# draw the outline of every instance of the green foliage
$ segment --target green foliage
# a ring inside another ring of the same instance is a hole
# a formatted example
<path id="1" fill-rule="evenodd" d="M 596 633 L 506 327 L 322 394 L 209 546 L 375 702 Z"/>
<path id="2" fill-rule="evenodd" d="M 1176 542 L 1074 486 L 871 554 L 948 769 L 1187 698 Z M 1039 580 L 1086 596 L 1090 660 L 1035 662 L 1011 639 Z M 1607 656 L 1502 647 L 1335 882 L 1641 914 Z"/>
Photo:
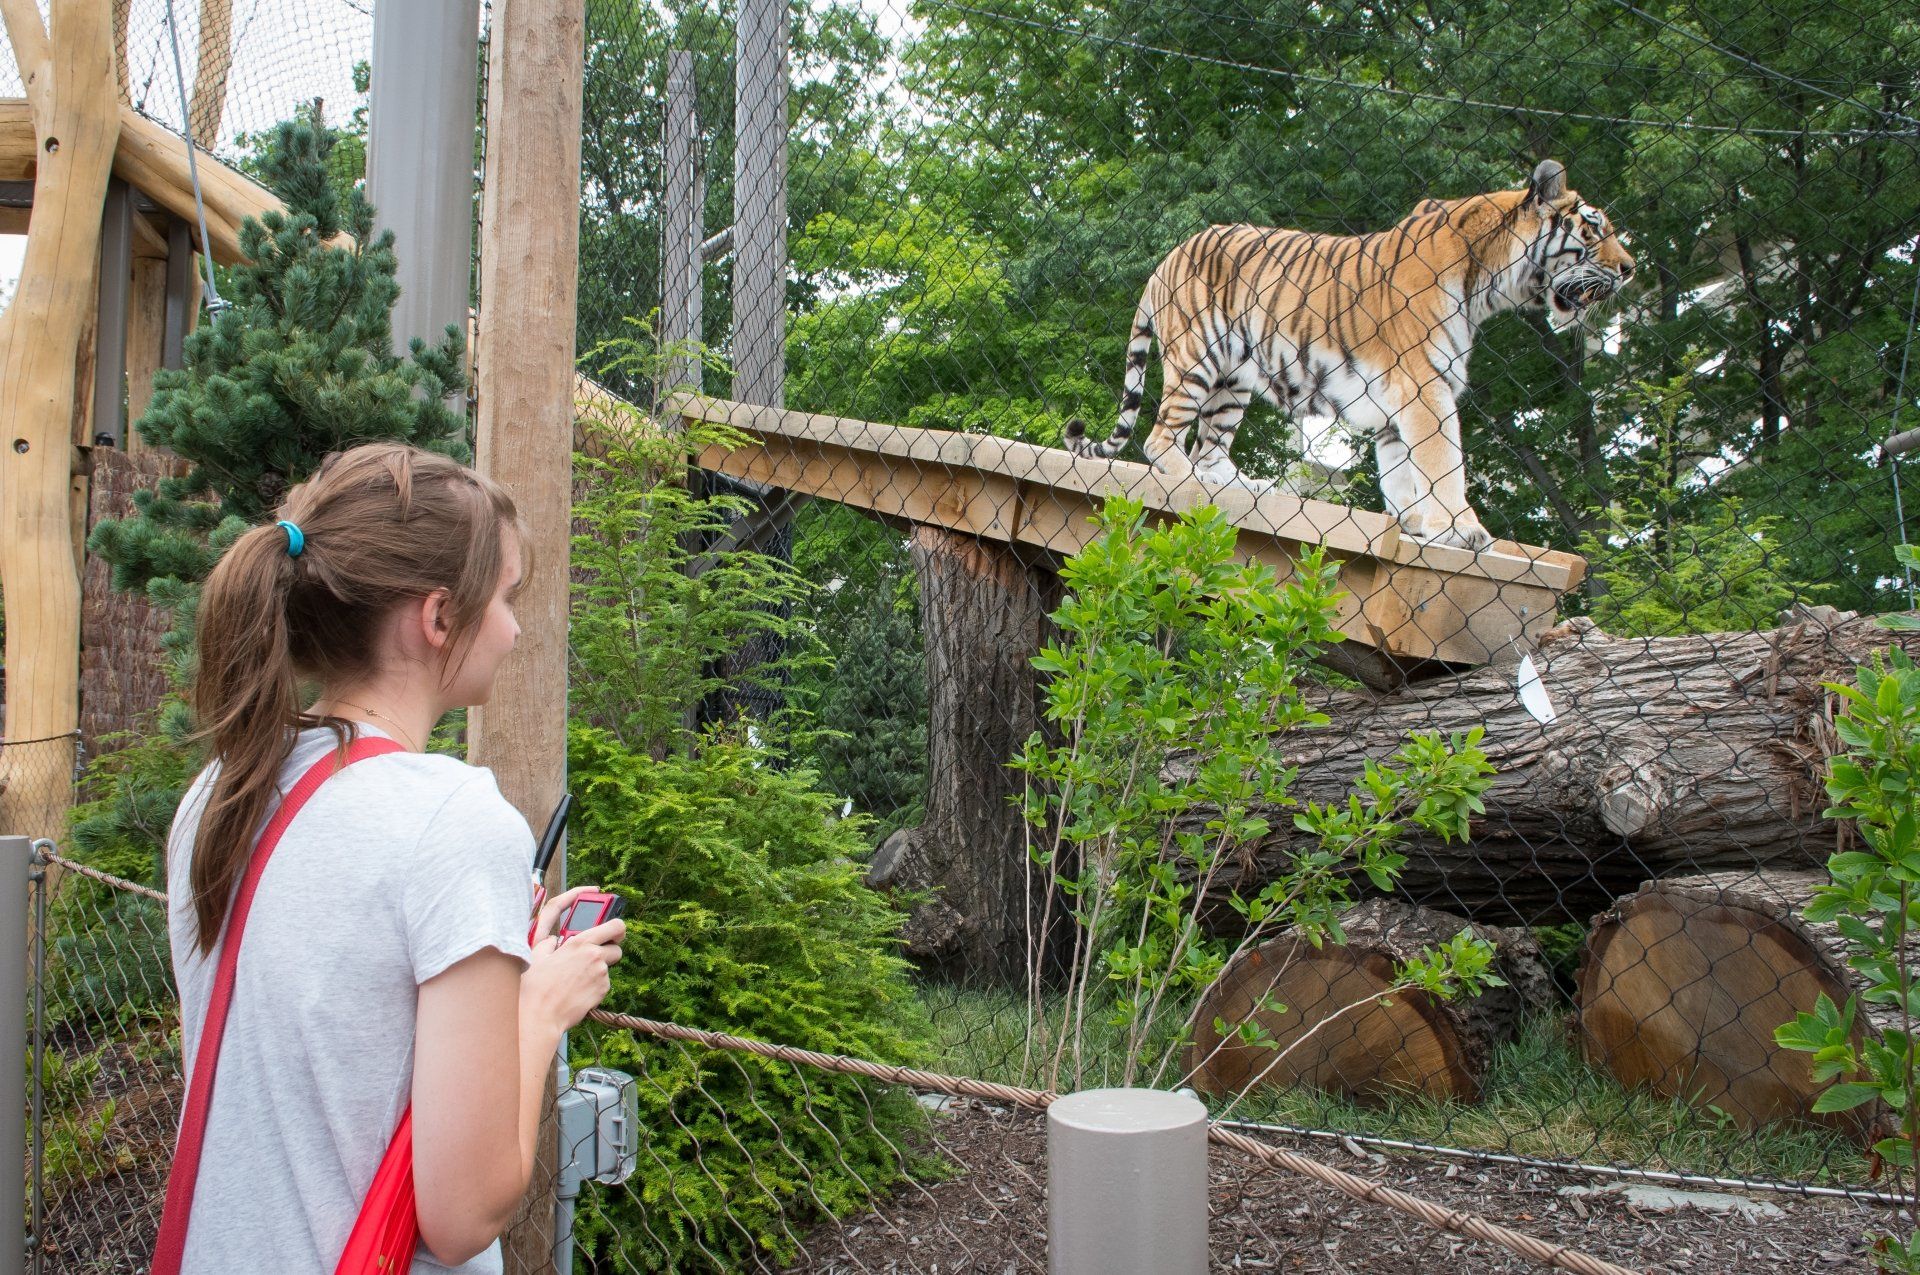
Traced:
<path id="1" fill-rule="evenodd" d="M 808 751 L 809 763 L 819 771 L 823 783 L 878 820 L 877 837 L 918 821 L 925 798 L 927 778 L 927 703 L 923 638 L 916 583 L 896 533 L 848 509 L 815 502 L 803 516 L 796 534 L 796 570 L 809 579 L 826 582 L 809 597 L 802 613 L 831 660 L 802 678 L 819 731 Z"/>
<path id="2" fill-rule="evenodd" d="M 392 235 L 374 235 L 373 210 L 357 187 L 342 195 L 327 171 L 334 135 L 307 119 L 279 123 L 260 162 L 261 175 L 288 207 L 242 223 L 241 245 L 248 262 L 229 272 L 230 306 L 188 336 L 184 369 L 159 373 L 151 407 L 136 425 L 145 439 L 191 462 L 188 473 L 135 496 L 135 512 L 124 520 L 103 520 L 89 537 L 89 548 L 112 564 L 115 588 L 137 590 L 183 617 L 192 587 L 203 580 L 228 543 L 265 515 L 330 452 L 375 440 L 398 440 L 465 457 L 464 421 L 444 400 L 464 392 L 463 335 L 455 326 L 437 346 L 414 341 L 406 360 L 393 355 L 390 311 L 398 293 Z"/>
<path id="3" fill-rule="evenodd" d="M 1687 478 L 1684 440 L 1696 430 L 1694 375 L 1683 372 L 1662 383 L 1639 382 L 1625 394 L 1652 440 L 1648 448 L 1614 477 L 1616 500 L 1605 512 L 1604 529 L 1588 534 L 1580 546 L 1605 590 L 1592 604 L 1590 615 L 1608 632 L 1625 636 L 1663 636 L 1689 633 L 1770 628 L 1796 599 L 1813 597 L 1816 591 L 1785 576 L 1789 564 L 1774 533 L 1779 519 L 1749 514 L 1738 497 L 1723 495 Z"/>
<path id="4" fill-rule="evenodd" d="M 1828 860 L 1831 883 L 1818 890 L 1804 912 L 1809 921 L 1835 924 L 1848 943 L 1848 965 L 1865 979 L 1865 989 L 1838 1006 L 1823 993 L 1813 1012 L 1803 1012 L 1774 1032 L 1781 1047 L 1811 1054 L 1812 1079 L 1827 1084 L 1812 1108 L 1821 1113 L 1861 1110 L 1882 1135 L 1874 1144 L 1875 1154 L 1898 1169 L 1913 1172 L 1920 1143 L 1920 1073 L 1917 1069 L 1915 1020 L 1920 1018 L 1920 990 L 1908 941 L 1920 919 L 1920 730 L 1920 669 L 1896 646 L 1885 660 L 1858 669 L 1856 685 L 1828 685 L 1844 707 L 1833 725 L 1845 752 L 1832 761 L 1826 787 L 1833 804 L 1824 814 L 1846 823 L 1843 848 Z M 1884 1270 L 1920 1271 L 1920 1245 L 1888 1237 L 1877 1252 Z M 1877 1033 L 1861 1024 L 1863 1004 L 1892 1008 L 1900 1025 Z M 1908 1227 L 1920 1235 L 1920 1205 L 1908 1208 Z"/>
<path id="5" fill-rule="evenodd" d="M 1235 559 L 1235 529 L 1216 509 L 1202 506 L 1163 526 L 1149 527 L 1141 503 L 1115 499 L 1098 516 L 1099 536 L 1061 570 L 1069 596 L 1053 617 L 1063 639 L 1033 661 L 1048 676 L 1045 711 L 1059 742 L 1037 733 L 1012 765 L 1029 776 L 1024 811 L 1035 832 L 1029 853 L 1063 892 L 1076 932 L 1066 1011 L 1052 1030 L 1054 1085 L 1064 1064 L 1080 1084 L 1089 1000 L 1125 1031 L 1125 1084 L 1143 1072 L 1156 1084 L 1186 1036 L 1165 1026 L 1238 955 L 1278 925 L 1298 926 L 1314 942 L 1342 937 L 1336 917 L 1351 901 L 1348 875 L 1362 872 L 1377 889 L 1390 889 L 1405 859 L 1394 847 L 1409 822 L 1451 840 L 1464 836 L 1492 774 L 1474 731 L 1451 741 L 1416 735 L 1385 765 L 1370 760 L 1349 800 L 1325 805 L 1294 800 L 1275 735 L 1328 722 L 1302 695 L 1303 668 L 1316 651 L 1337 639 L 1337 569 L 1317 552 L 1307 554 L 1283 587 L 1268 568 Z M 1404 967 L 1394 988 L 1419 988 L 1444 997 L 1499 981 L 1488 970 L 1492 949 L 1465 934 Z M 1272 832 L 1269 811 L 1286 812 L 1310 842 L 1256 894 L 1222 888 L 1232 866 Z M 1236 943 L 1217 941 L 1201 922 L 1224 901 L 1244 922 Z"/>
<path id="6" fill-rule="evenodd" d="M 614 969 L 609 1009 L 813 1049 L 910 1064 L 926 1058 L 931 1031 L 896 948 L 901 916 L 863 883 L 864 821 L 837 818 L 837 801 L 805 769 L 776 767 L 767 751 L 722 734 L 708 736 L 700 749 L 654 760 L 602 730 L 576 724 L 570 731 L 569 782 L 580 803 L 569 848 L 570 877 L 604 884 L 628 899 L 626 956 Z M 739 1054 L 666 1043 L 632 1033 L 606 1034 L 590 1045 L 584 1032 L 574 1036 L 575 1064 L 604 1063 L 636 1074 L 648 1143 L 630 1191 L 599 1196 L 581 1228 L 582 1249 L 618 1269 L 676 1271 L 744 1269 L 755 1250 L 789 1260 L 803 1217 L 851 1212 L 901 1176 L 898 1144 L 918 1127 L 920 1113 L 910 1095 Z"/>
<path id="7" fill-rule="evenodd" d="M 1920 548 L 1907 544 L 1900 544 L 1895 547 L 1896 560 L 1905 574 L 1905 578 L 1910 582 L 1915 571 L 1920 570 Z M 1896 613 L 1881 617 L 1882 626 L 1897 631 L 1920 631 L 1920 616 Z"/>
<path id="8" fill-rule="evenodd" d="M 674 432 L 625 404 L 613 409 L 611 419 L 592 423 L 593 450 L 576 456 L 575 523 L 591 529 L 572 540 L 573 608 L 570 623 L 571 708 L 578 718 L 604 728 L 628 747 L 644 752 L 690 751 L 696 740 L 691 709 L 715 690 L 744 683 L 780 688 L 817 656 L 792 608 L 808 596 L 810 587 L 788 564 L 766 554 L 742 550 L 708 553 L 704 548 L 752 508 L 738 497 L 695 495 L 684 481 L 691 459 L 709 447 L 739 448 L 754 445 L 748 437 L 723 425 L 692 421 Z M 754 638 L 777 638 L 780 655 L 749 670 L 728 672 L 724 658 Z M 789 713 L 774 724 L 788 743 L 797 720 Z"/>

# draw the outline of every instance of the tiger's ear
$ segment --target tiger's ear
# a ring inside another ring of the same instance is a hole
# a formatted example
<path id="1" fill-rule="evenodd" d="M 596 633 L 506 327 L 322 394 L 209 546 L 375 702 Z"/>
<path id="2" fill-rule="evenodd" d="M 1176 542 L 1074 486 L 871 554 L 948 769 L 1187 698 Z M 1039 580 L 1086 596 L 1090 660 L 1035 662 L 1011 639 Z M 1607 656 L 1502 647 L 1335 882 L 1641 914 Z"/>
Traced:
<path id="1" fill-rule="evenodd" d="M 1529 183 L 1531 201 L 1540 204 L 1549 204 L 1561 198 L 1567 189 L 1565 168 L 1557 160 L 1546 159 L 1539 162 L 1533 171 Z"/>

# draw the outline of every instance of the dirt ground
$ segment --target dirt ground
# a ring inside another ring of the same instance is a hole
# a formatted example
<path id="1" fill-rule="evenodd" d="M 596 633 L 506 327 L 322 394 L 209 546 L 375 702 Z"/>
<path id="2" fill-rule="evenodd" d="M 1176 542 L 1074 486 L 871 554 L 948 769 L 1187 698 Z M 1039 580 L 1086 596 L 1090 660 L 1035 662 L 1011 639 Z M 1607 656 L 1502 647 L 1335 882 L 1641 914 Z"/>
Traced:
<path id="1" fill-rule="evenodd" d="M 1287 1141 L 1287 1146 L 1351 1172 L 1651 1275 L 1780 1274 L 1870 1271 L 1866 1236 L 1893 1221 L 1891 1213 L 1874 1205 L 1757 1193 L 1746 1197 L 1780 1209 L 1780 1216 L 1759 1218 L 1699 1210 L 1653 1211 L 1614 1193 L 1569 1198 L 1560 1188 L 1605 1185 L 1600 1179 L 1410 1155 L 1356 1156 L 1336 1143 Z M 967 1171 L 947 1181 L 906 1189 L 871 1213 L 818 1227 L 806 1238 L 806 1259 L 786 1269 L 794 1275 L 984 1272 L 989 1275 L 1046 1270 L 1045 1130 L 1042 1116 L 962 1102 L 938 1119 L 938 1148 Z M 1435 1275 L 1439 1272 L 1498 1275 L 1543 1269 L 1497 1247 L 1448 1235 L 1217 1148 L 1210 1157 L 1211 1266 L 1214 1271 L 1274 1271 L 1321 1275 Z"/>
<path id="2" fill-rule="evenodd" d="M 1321 1140 L 1285 1140 L 1285 1145 L 1351 1172 L 1652 1275 L 1814 1275 L 1871 1271 L 1867 1236 L 1896 1221 L 1887 1210 L 1867 1204 L 1756 1193 L 1745 1197 L 1779 1209 L 1779 1216 L 1756 1218 L 1691 1208 L 1659 1212 L 1612 1193 L 1569 1198 L 1561 1188 L 1605 1185 L 1587 1177 L 1413 1155 L 1360 1155 Z M 953 1166 L 953 1176 L 903 1188 L 874 1211 L 816 1228 L 804 1236 L 805 1258 L 785 1269 L 795 1275 L 949 1275 L 1046 1270 L 1046 1173 L 1044 1116 L 959 1100 L 934 1118 L 932 1151 Z M 1210 1157 L 1211 1266 L 1214 1271 L 1273 1271 L 1301 1275 L 1497 1275 L 1541 1270 L 1500 1248 L 1434 1231 L 1377 1206 L 1364 1204 L 1217 1148 Z M 118 1117 L 106 1143 L 92 1150 L 96 1172 L 57 1197 L 40 1236 L 47 1271 L 95 1275 L 143 1270 L 156 1224 L 173 1117 L 163 1067 L 150 1059 L 117 1048 L 108 1055 L 101 1088 L 118 1093 Z"/>

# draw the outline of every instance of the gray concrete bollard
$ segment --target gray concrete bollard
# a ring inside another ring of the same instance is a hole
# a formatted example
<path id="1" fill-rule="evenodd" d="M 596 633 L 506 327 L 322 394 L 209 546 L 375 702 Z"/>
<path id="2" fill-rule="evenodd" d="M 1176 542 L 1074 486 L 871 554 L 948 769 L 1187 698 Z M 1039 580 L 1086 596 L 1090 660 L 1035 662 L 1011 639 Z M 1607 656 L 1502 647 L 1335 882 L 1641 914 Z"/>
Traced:
<path id="1" fill-rule="evenodd" d="M 1207 1268 L 1207 1115 L 1204 1106 L 1190 1095 L 1147 1089 L 1098 1089 L 1067 1095 L 1048 1107 L 1049 1268 L 1052 1275 L 1203 1275 Z"/>

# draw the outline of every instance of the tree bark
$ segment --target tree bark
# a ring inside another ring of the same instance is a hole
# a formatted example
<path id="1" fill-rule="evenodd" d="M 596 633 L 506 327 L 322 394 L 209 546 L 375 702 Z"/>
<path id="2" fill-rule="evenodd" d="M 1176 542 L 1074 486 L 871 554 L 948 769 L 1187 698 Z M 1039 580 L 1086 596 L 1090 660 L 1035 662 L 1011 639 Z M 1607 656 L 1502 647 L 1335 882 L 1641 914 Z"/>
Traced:
<path id="1" fill-rule="evenodd" d="M 1822 864 L 1835 847 L 1835 825 L 1823 819 L 1822 767 L 1835 747 L 1825 682 L 1850 678 L 1856 665 L 1892 643 L 1920 653 L 1920 637 L 1883 629 L 1871 619 L 1818 608 L 1790 613 L 1790 622 L 1776 631 L 1615 640 L 1581 618 L 1544 633 L 1534 658 L 1558 716 L 1551 725 L 1534 720 L 1517 698 L 1513 668 L 1492 667 L 1392 694 L 1328 693 L 1321 706 L 1333 723 L 1276 740 L 1287 764 L 1298 769 L 1289 794 L 1298 801 L 1343 802 L 1367 760 L 1385 762 L 1413 732 L 1454 733 L 1484 727 L 1483 749 L 1498 772 L 1465 843 L 1450 844 L 1410 827 L 1398 892 L 1410 900 L 1495 923 L 1583 921 L 1649 877 L 1725 868 L 1808 867 Z M 1293 827 L 1290 809 L 1274 808 L 1271 835 L 1251 847 L 1238 886 L 1244 893 L 1288 870 L 1309 840 Z M 1192 769 L 1191 757 L 1175 761 L 1174 773 Z"/>
<path id="2" fill-rule="evenodd" d="M 1364 1101 L 1380 1101 L 1414 1092 L 1436 1100 L 1476 1101 L 1495 1046 L 1511 1038 L 1528 1013 L 1545 1009 L 1553 1000 L 1552 981 L 1536 941 L 1525 928 L 1472 927 L 1497 948 L 1495 971 L 1507 984 L 1444 1002 L 1419 991 L 1387 994 L 1403 964 L 1470 927 L 1461 917 L 1384 898 L 1368 900 L 1341 917 L 1345 943 L 1316 946 L 1297 932 L 1284 933 L 1234 960 L 1202 997 L 1192 1017 L 1187 1083 L 1210 1095 L 1240 1094 L 1253 1087 L 1307 1085 Z M 1268 1035 L 1263 1045 L 1224 1039 L 1215 1021 L 1232 1026 L 1255 1020 Z"/>
<path id="3" fill-rule="evenodd" d="M 1867 1109 L 1815 1117 L 1812 1100 L 1827 1086 L 1812 1081 L 1808 1056 L 1775 1045 L 1773 1029 L 1814 1008 L 1821 994 L 1840 1004 L 1865 984 L 1846 964 L 1847 943 L 1833 923 L 1809 923 L 1800 916 L 1816 889 L 1830 880 L 1825 870 L 1729 871 L 1648 882 L 1596 919 L 1576 983 L 1580 1045 L 1588 1063 L 1608 1070 L 1623 1083 L 1726 1112 L 1745 1128 L 1779 1120 L 1812 1121 L 1855 1132 L 1867 1130 L 1877 1113 Z M 1865 1005 L 1856 1041 L 1901 1025 L 1896 1008 Z"/>
<path id="4" fill-rule="evenodd" d="M 1039 681 L 1031 663 L 1049 630 L 1048 615 L 1058 599 L 1058 580 L 1048 564 L 1032 564 L 1007 546 L 924 524 L 913 529 L 909 548 L 919 579 L 925 639 L 929 707 L 928 790 L 924 822 L 896 833 L 877 851 L 868 879 L 876 887 L 926 896 L 915 903 L 905 933 L 908 951 L 936 972 L 962 979 L 1017 980 L 1029 969 L 1030 899 L 1036 910 L 1043 895 L 1027 858 L 1025 821 L 1015 800 L 1023 790 L 1022 776 L 1007 764 L 1042 723 Z"/>

